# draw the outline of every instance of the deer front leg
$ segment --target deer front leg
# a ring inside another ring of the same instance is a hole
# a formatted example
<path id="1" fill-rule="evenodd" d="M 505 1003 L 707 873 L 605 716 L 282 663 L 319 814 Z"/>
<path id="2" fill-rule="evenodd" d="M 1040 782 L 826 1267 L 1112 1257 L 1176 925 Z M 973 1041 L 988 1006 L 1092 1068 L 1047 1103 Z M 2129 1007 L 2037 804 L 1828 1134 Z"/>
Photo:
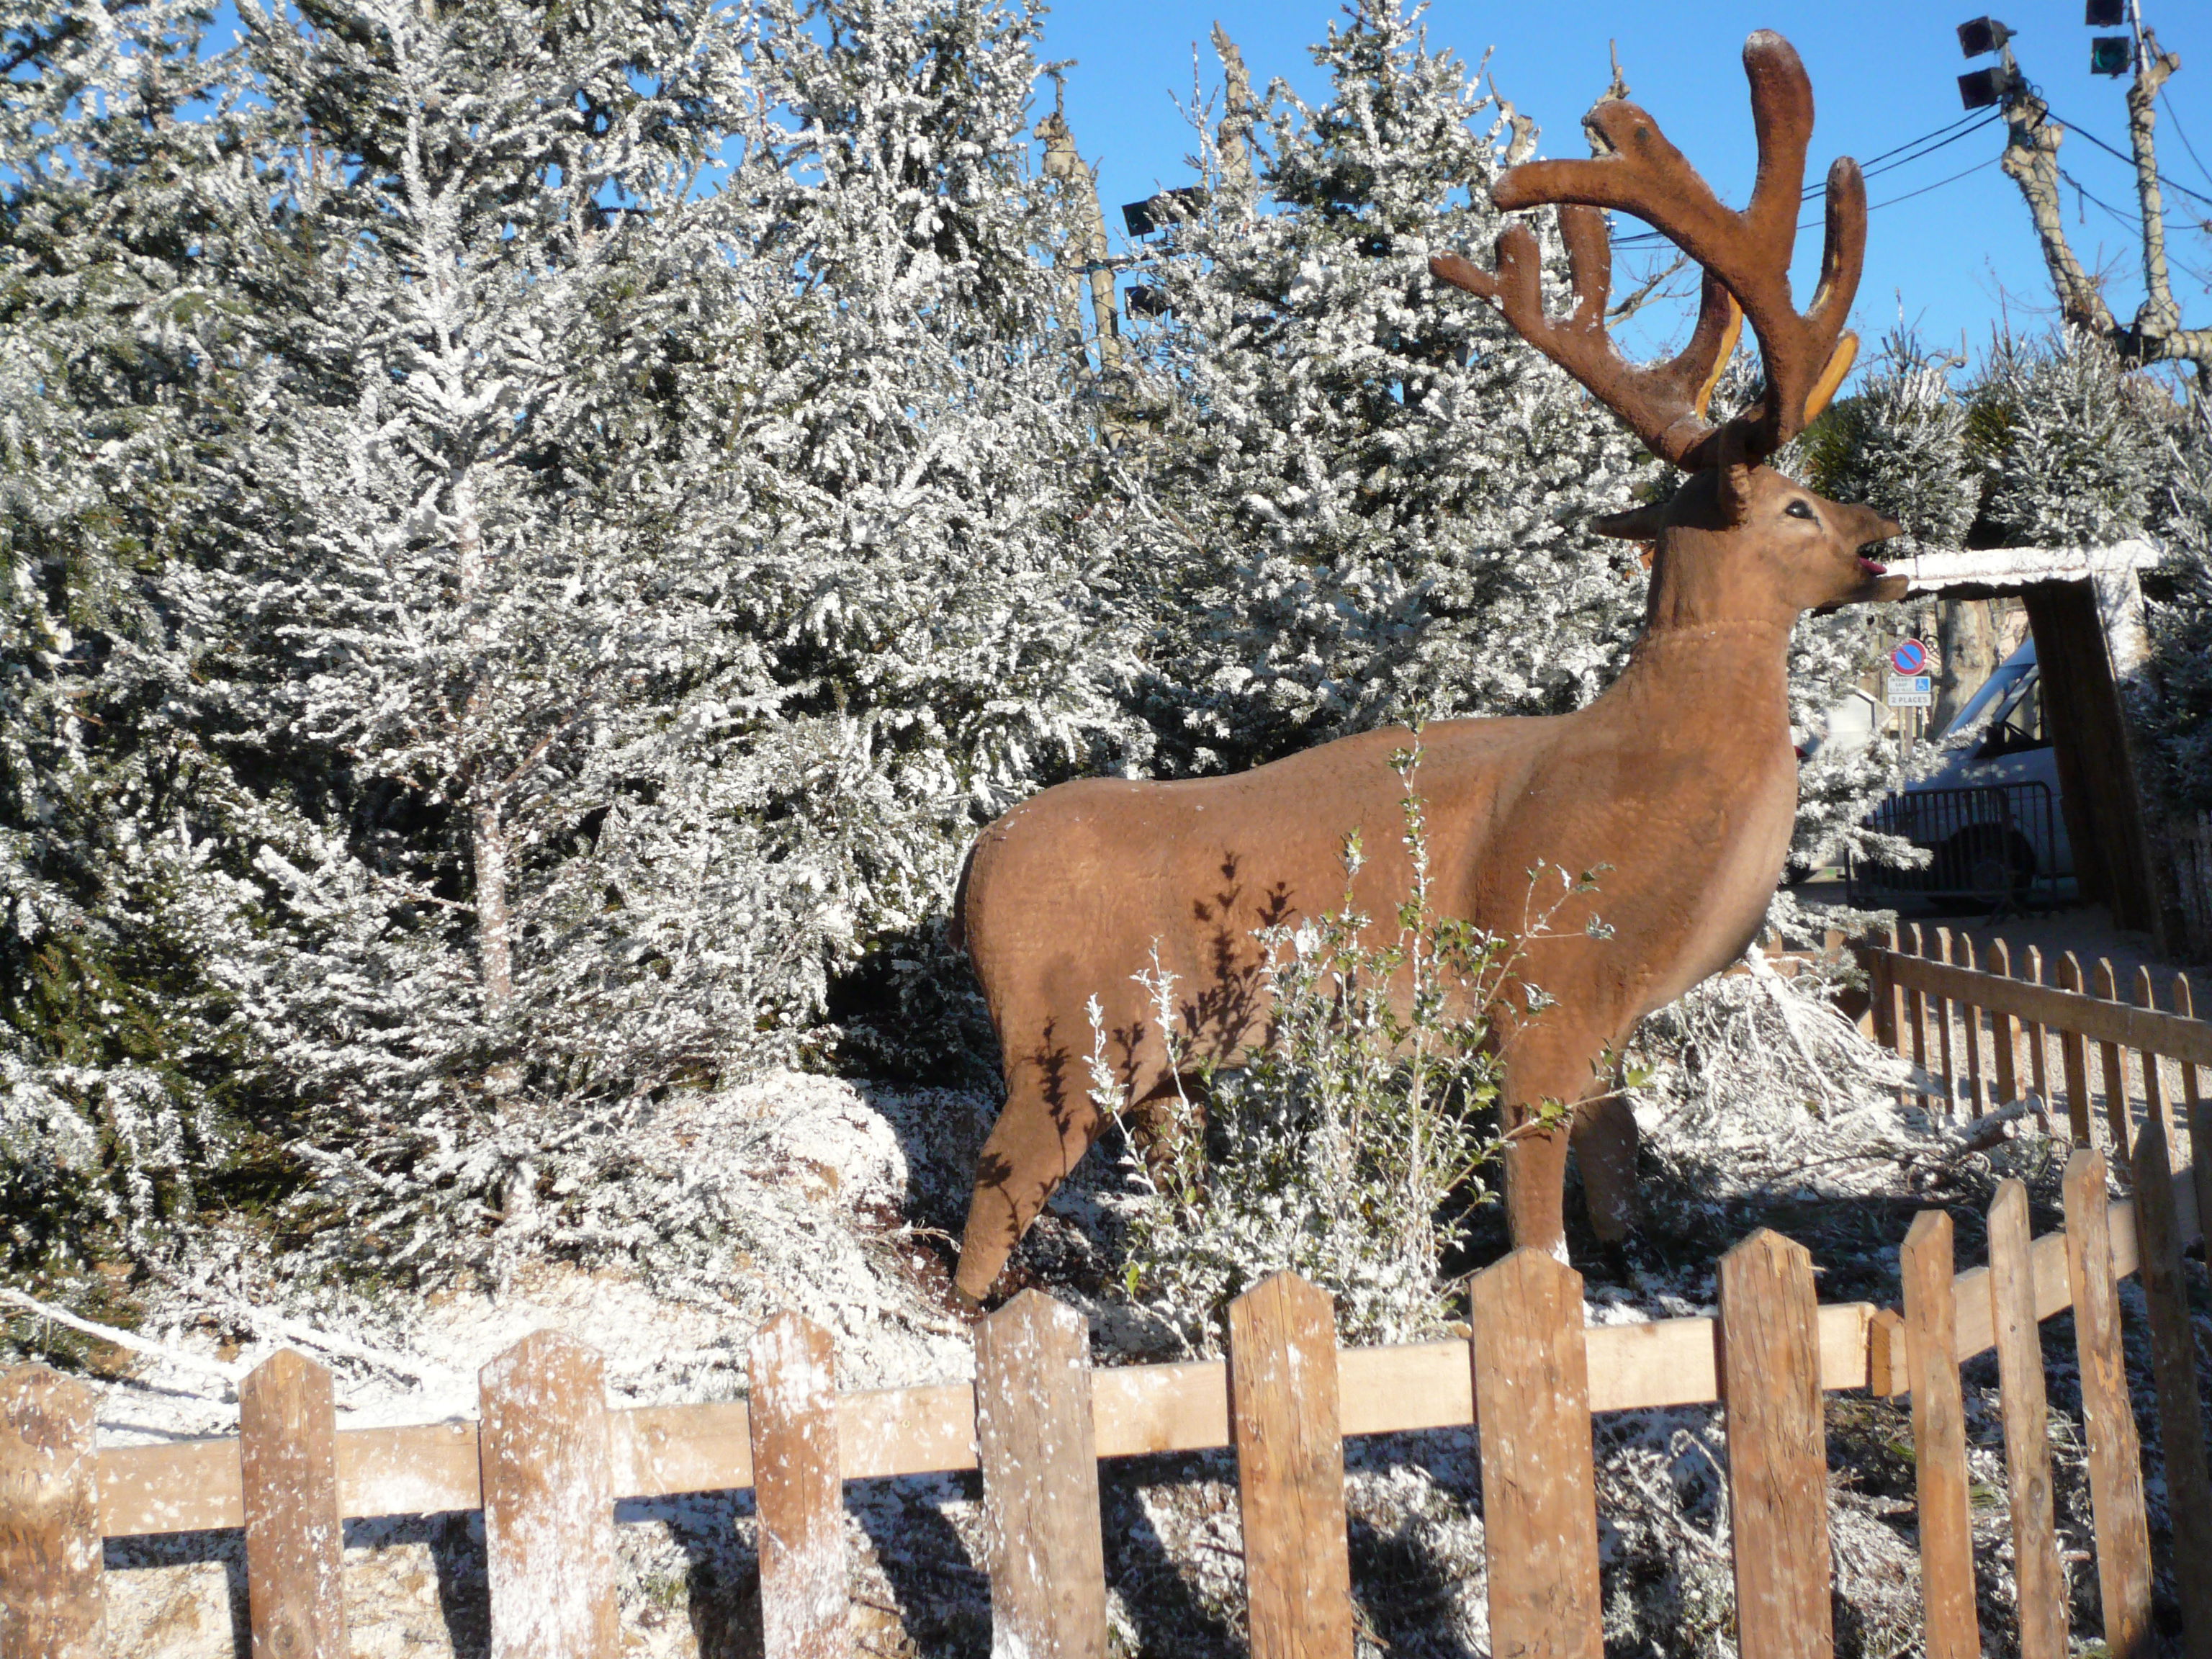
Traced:
<path id="1" fill-rule="evenodd" d="M 1020 1237 L 1049 1197 L 1103 1131 L 1106 1117 L 1090 1098 L 1075 1058 L 1054 1041 L 1048 1025 L 1046 1039 L 1031 1053 L 1008 1064 L 1006 1101 L 980 1155 L 953 1285 L 959 1295 L 975 1304 L 983 1301 Z"/>
<path id="2" fill-rule="evenodd" d="M 1563 1026 L 1538 1024 L 1522 1027 L 1509 1039 L 1504 1050 L 1503 1115 L 1510 1134 L 1504 1157 L 1505 1200 L 1510 1235 L 1514 1247 L 1542 1249 L 1565 1261 L 1564 1183 L 1571 1139 L 1583 1170 L 1586 1189 L 1594 1194 L 1602 1186 L 1612 1205 L 1621 1178 L 1633 1182 L 1635 1124 L 1628 1119 L 1625 1171 L 1620 1161 L 1620 1124 L 1597 1103 L 1595 1109 L 1579 1106 L 1596 1089 L 1590 1060 L 1605 1048 L 1603 1040 Z M 1547 1127 L 1535 1127 L 1543 1102 L 1559 1102 L 1569 1109 L 1568 1119 Z M 1599 1227 L 1601 1238 L 1618 1236 L 1605 1231 L 1614 1212 L 1609 1207 L 1607 1223 Z M 1598 1186 L 1591 1185 L 1592 1165 L 1599 1167 Z"/>
<path id="3" fill-rule="evenodd" d="M 1534 1111 L 1509 1111 L 1508 1121 L 1514 1130 L 1504 1153 L 1505 1199 L 1510 1239 L 1515 1248 L 1534 1248 L 1565 1260 L 1562 1195 L 1570 1134 L 1564 1126 L 1533 1128 Z"/>

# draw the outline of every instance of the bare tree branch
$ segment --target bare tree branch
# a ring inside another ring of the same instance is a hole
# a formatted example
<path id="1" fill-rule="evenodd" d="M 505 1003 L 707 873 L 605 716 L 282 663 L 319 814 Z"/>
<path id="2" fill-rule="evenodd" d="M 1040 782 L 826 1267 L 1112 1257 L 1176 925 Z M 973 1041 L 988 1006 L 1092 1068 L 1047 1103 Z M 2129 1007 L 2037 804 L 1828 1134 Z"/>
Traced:
<path id="1" fill-rule="evenodd" d="M 1657 295 L 1662 286 L 1690 263 L 1686 255 L 1678 255 L 1672 262 L 1653 275 L 1608 310 L 1607 321 L 1620 321 L 1632 315 Z"/>
<path id="2" fill-rule="evenodd" d="M 2046 264 L 2066 321 L 2108 340 L 2130 364 L 2194 363 L 2200 389 L 2212 388 L 2212 328 L 2185 329 L 2172 295 L 2165 243 L 2164 209 L 2155 155 L 2155 101 L 2162 84 L 2180 67 L 2179 55 L 2161 50 L 2150 29 L 2137 32 L 2134 77 L 2127 94 L 2130 134 L 2141 214 L 2145 297 L 2131 323 L 2121 324 L 2103 295 L 2101 280 L 2084 268 L 2067 241 L 2063 224 L 2058 151 L 2065 130 L 2051 118 L 2045 101 L 2028 88 L 2007 47 L 2002 57 L 2014 88 L 2004 100 L 2008 139 L 2001 166 L 2020 189 L 2037 229 Z"/>
<path id="3" fill-rule="evenodd" d="M 2161 338 L 2179 330 L 2180 315 L 2172 295 L 2165 247 L 2162 198 L 2154 155 L 2155 98 L 2160 87 L 2180 66 L 2178 55 L 2160 52 L 2153 32 L 2142 29 L 2136 56 L 2136 72 L 2127 94 L 2130 135 L 2143 227 L 2146 297 L 2135 321 L 2137 334 L 2146 338 Z"/>

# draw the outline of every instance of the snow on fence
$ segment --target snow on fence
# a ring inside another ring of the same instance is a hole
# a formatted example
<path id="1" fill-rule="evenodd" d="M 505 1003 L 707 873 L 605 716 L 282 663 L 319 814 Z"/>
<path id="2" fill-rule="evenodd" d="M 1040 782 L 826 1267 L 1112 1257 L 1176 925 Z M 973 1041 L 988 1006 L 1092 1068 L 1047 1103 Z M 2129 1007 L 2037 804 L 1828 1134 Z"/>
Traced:
<path id="1" fill-rule="evenodd" d="M 1725 1409 L 1740 1650 L 1747 1659 L 1831 1652 L 1824 1389 L 1911 1394 L 1929 1656 L 1978 1655 L 1960 1364 L 1996 1349 L 2025 1659 L 2057 1659 L 2067 1650 L 2067 1605 L 2057 1547 L 2038 1322 L 2075 1309 L 2105 1635 L 2114 1655 L 2148 1654 L 2151 1568 L 2137 1431 L 2130 1405 L 2115 1282 L 2140 1272 L 2148 1316 L 2179 1587 L 2192 1654 L 2212 1644 L 2212 1496 L 2179 1252 L 2197 1231 L 2197 1171 L 2172 1172 L 2163 1120 L 2151 1113 L 2133 1151 L 2136 1201 L 2108 1205 L 2105 1154 L 2079 1147 L 2066 1172 L 2064 1230 L 2031 1239 L 2024 1188 L 2007 1181 L 1990 1210 L 1989 1264 L 1954 1274 L 1949 1217 L 1925 1212 L 1904 1243 L 1904 1308 L 1817 1304 L 1808 1253 L 1772 1231 L 1745 1239 L 1720 1263 L 1717 1317 L 1586 1328 L 1579 1275 L 1545 1254 L 1521 1250 L 1474 1279 L 1471 1340 L 1377 1349 L 1337 1349 L 1328 1297 L 1290 1274 L 1270 1279 L 1232 1306 L 1229 1361 L 1091 1370 L 1083 1317 L 1032 1291 L 979 1323 L 975 1383 L 839 1394 L 830 1334 L 789 1313 L 768 1322 L 750 1345 L 751 1402 L 610 1410 L 596 1354 L 562 1334 L 532 1334 L 481 1372 L 480 1421 L 339 1431 L 327 1371 L 289 1350 L 266 1360 L 242 1384 L 239 1437 L 100 1450 L 92 1387 L 33 1364 L 0 1375 L 0 1654 L 9 1659 L 87 1659 L 102 1650 L 102 1538 L 244 1527 L 253 1652 L 304 1659 L 347 1651 L 337 1572 L 342 1517 L 482 1510 L 495 1656 L 507 1659 L 614 1659 L 614 1507 L 618 1499 L 751 1486 L 758 1516 L 764 1652 L 772 1659 L 848 1655 L 843 1480 L 981 1468 L 997 1652 L 1102 1656 L 1107 1649 L 1097 1460 L 1231 1446 L 1237 1462 L 1253 1654 L 1259 1659 L 1352 1653 L 1342 1437 L 1479 1424 L 1493 1650 L 1534 1658 L 1602 1654 L 1590 1418 L 1596 1413 L 1718 1401 Z"/>

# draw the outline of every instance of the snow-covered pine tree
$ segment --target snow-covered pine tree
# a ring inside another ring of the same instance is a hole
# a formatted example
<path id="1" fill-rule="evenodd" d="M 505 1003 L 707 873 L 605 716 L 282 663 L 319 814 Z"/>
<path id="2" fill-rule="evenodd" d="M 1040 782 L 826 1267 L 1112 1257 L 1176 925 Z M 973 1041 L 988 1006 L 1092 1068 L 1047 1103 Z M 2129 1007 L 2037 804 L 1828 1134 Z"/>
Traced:
<path id="1" fill-rule="evenodd" d="M 1051 263 L 1081 236 L 1088 204 L 1030 166 L 1027 139 L 1042 7 L 875 0 L 821 6 L 764 0 L 765 48 L 757 65 L 765 102 L 792 112 L 793 128 L 757 132 L 777 183 L 753 206 L 756 255 L 782 295 L 757 312 L 778 378 L 773 399 L 729 381 L 737 442 L 773 462 L 732 556 L 776 720 L 752 722 L 747 742 L 772 787 L 759 821 L 849 918 L 840 960 L 870 957 L 842 1011 L 872 1062 L 906 1066 L 931 1053 L 969 992 L 965 963 L 945 954 L 939 921 L 973 830 L 1035 789 L 1071 775 L 1139 763 L 1150 738 L 1125 707 L 1145 617 L 1122 581 L 1121 525 L 1135 490 L 1097 440 L 1075 317 L 1066 315 Z"/>
<path id="2" fill-rule="evenodd" d="M 266 872 L 314 944 L 261 965 L 269 1041 L 314 1090 L 322 1183 L 359 1209 L 406 1212 L 432 1242 L 430 1194 L 499 1194 L 504 1238 L 608 1235 L 591 1178 L 621 1142 L 595 1131 L 655 1087 L 721 1079 L 820 1036 L 836 977 L 877 952 L 876 998 L 927 1004 L 945 982 L 935 926 L 973 826 L 1044 781 L 1111 762 L 1142 732 L 1113 701 L 1121 670 L 1099 599 L 1101 485 L 1051 328 L 1053 290 L 1038 254 L 1064 234 L 1058 199 L 1024 165 L 1036 17 L 1024 9 L 909 4 L 563 14 L 553 27 L 522 4 L 395 13 L 380 29 L 258 32 L 273 109 L 313 112 L 318 149 L 270 151 L 296 169 L 317 258 L 264 267 L 290 289 L 276 344 L 301 384 L 270 423 L 284 469 L 256 483 L 286 507 L 254 525 L 252 672 L 231 682 L 250 724 L 312 757 L 347 804 L 322 855 Z M 874 1027 L 926 1051 L 932 1034 L 912 1008 Z M 374 255 L 349 247 L 338 226 L 375 224 Z M 727 179 L 706 171 L 726 141 L 739 157 Z"/>
<path id="3" fill-rule="evenodd" d="M 1975 530 L 1981 544 L 2059 547 L 2104 545 L 2141 532 L 2147 522 L 2172 408 L 2166 393 L 2125 371 L 2108 342 L 2076 329 L 2039 340 L 2003 337 L 1996 341 L 1970 388 L 1969 439 L 1985 459 L 1988 475 Z"/>
<path id="4" fill-rule="evenodd" d="M 1115 701 L 1128 668 L 1103 539 L 1114 509 L 1056 342 L 1044 253 L 1065 235 L 1060 200 L 1024 163 L 1035 12 L 994 6 L 435 6 L 364 3 L 278 13 L 246 7 L 243 41 L 198 71 L 215 112 L 191 127 L 210 157 L 189 240 L 197 309 L 229 331 L 178 350 L 226 375 L 161 478 L 183 572 L 151 614 L 166 652 L 162 740 L 216 781 L 223 811 L 196 811 L 173 831 L 184 905 L 160 938 L 185 943 L 263 1153 L 282 1150 L 319 1255 L 352 1251 L 390 1265 L 470 1253 L 494 1203 L 506 1243 L 648 1242 L 665 1218 L 623 1212 L 613 1124 L 658 1088 L 708 1085 L 823 1037 L 835 981 L 876 950 L 885 995 L 929 988 L 935 927 L 973 825 L 1046 781 L 1140 752 L 1143 730 Z M 96 135 L 99 163 L 143 192 L 155 176 L 123 124 Z M 65 410 L 49 440 L 17 423 L 18 475 L 93 429 Z M 62 560 L 33 569 L 23 629 L 52 634 Z M 88 472 L 83 520 L 116 522 L 128 484 Z M 66 700 L 16 682 L 9 743 Z M 21 413 L 52 371 L 25 359 L 14 381 Z M 151 31 L 137 72 L 191 49 Z M 18 515 L 58 507 L 16 489 Z"/>
<path id="5" fill-rule="evenodd" d="M 2201 399 L 2170 435 L 2170 462 L 2154 505 L 2154 525 L 2168 548 L 2165 565 L 2144 581 L 2152 655 L 2147 677 L 2150 696 L 2136 713 L 2150 738 L 2158 791 L 2167 806 L 2185 812 L 2212 813 L 2212 413 Z"/>
<path id="6" fill-rule="evenodd" d="M 244 846 L 259 900 L 256 936 L 221 963 L 271 1115 L 313 1176 L 309 1210 L 353 1223 L 326 1237 L 392 1261 L 466 1241 L 439 1211 L 495 1196 L 526 1225 L 547 1145 L 575 1138 L 591 1108 L 684 1073 L 757 1057 L 757 1028 L 781 1012 L 726 927 L 726 885 L 696 878 L 678 907 L 640 906 L 611 878 L 580 893 L 571 866 L 592 854 L 625 791 L 655 788 L 621 758 L 708 657 L 727 596 L 696 544 L 653 540 L 601 507 L 641 354 L 608 336 L 628 297 L 701 243 L 696 199 L 744 95 L 742 15 L 702 3 L 548 13 L 534 5 L 243 7 L 244 39 L 224 62 L 243 97 L 226 118 L 240 162 L 220 275 L 256 362 L 252 398 L 212 459 L 198 708 L 264 793 L 298 806 L 300 831 Z"/>
<path id="7" fill-rule="evenodd" d="M 223 998 L 205 973 L 210 952 L 237 931 L 245 897 L 210 855 L 210 828 L 255 809 L 184 717 L 192 668 L 177 628 L 195 604 L 188 555 L 207 497 L 197 457 L 232 407 L 234 329 L 207 267 L 220 212 L 218 125 L 179 112 L 221 100 L 220 75 L 199 64 L 206 8 L 159 0 L 143 5 L 10 6 L 3 17 L 9 72 L 0 105 L 0 1257 L 21 1271 L 64 1273 L 104 1252 L 145 1245 L 162 1223 L 220 1184 L 246 1086 Z"/>
<path id="8" fill-rule="evenodd" d="M 1501 222 L 1487 195 L 1496 172 L 1534 143 L 1508 107 L 1480 93 L 1465 63 L 1428 45 L 1419 12 L 1392 0 L 1363 0 L 1314 52 L 1330 80 L 1328 101 L 1310 108 L 1278 82 L 1252 122 L 1236 111 L 1234 155 L 1207 149 L 1210 195 L 1170 233 L 1152 283 L 1171 311 L 1149 342 L 1172 403 L 1152 466 L 1164 526 L 1159 562 L 1179 572 L 1183 589 L 1159 653 L 1157 718 L 1176 765 L 1237 768 L 1390 719 L 1570 709 L 1602 689 L 1639 617 L 1644 584 L 1632 550 L 1589 536 L 1582 522 L 1656 476 L 1649 457 L 1569 378 L 1521 342 L 1492 309 L 1432 282 L 1426 265 L 1432 252 L 1473 250 L 1486 261 Z M 1564 283 L 1564 263 L 1543 215 L 1553 279 Z M 1243 149 L 1249 124 L 1261 153 Z"/>

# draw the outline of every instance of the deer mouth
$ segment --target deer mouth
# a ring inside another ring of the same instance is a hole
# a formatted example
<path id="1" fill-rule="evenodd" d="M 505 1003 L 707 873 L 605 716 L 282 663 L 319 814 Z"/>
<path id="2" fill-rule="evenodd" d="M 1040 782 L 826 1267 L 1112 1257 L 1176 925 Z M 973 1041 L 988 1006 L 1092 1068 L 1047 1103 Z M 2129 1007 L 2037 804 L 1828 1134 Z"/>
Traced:
<path id="1" fill-rule="evenodd" d="M 1862 554 L 1856 556 L 1856 562 L 1863 573 L 1871 578 L 1878 578 L 1887 574 L 1887 567 L 1881 562 Z"/>

